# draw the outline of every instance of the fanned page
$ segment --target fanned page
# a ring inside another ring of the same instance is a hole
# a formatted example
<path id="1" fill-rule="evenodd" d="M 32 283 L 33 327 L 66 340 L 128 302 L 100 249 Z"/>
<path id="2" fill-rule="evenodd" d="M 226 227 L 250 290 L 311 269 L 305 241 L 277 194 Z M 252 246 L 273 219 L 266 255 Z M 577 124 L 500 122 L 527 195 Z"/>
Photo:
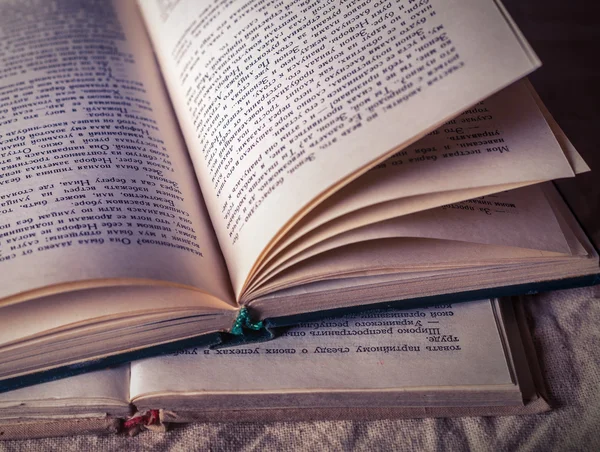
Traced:
<path id="1" fill-rule="evenodd" d="M 47 3 L 27 0 L 20 2 L 0 1 L 0 188 L 0 305 L 33 296 L 84 287 L 121 284 L 167 284 L 192 287 L 233 303 L 226 269 L 178 128 L 138 10 L 134 2 L 110 1 L 92 3 L 61 1 Z"/>
<path id="2" fill-rule="evenodd" d="M 234 322 L 236 311 L 232 308 L 225 310 L 222 301 L 200 296 L 194 291 L 170 287 L 121 287 L 97 288 L 52 295 L 3 307 L 0 322 L 0 379 L 15 377 L 33 370 L 40 371 L 63 365 L 73 364 L 83 359 L 106 357 L 176 340 L 180 340 L 216 331 L 227 330 Z"/>
<path id="3" fill-rule="evenodd" d="M 540 177 L 540 172 L 531 171 L 532 164 L 550 171 L 548 165 L 555 163 L 546 161 L 545 156 L 565 154 L 575 172 L 590 171 L 556 125 L 548 123 L 525 81 L 520 81 L 465 112 L 409 147 L 403 150 L 363 175 L 323 202 L 302 219 L 269 254 L 253 278 L 252 285 L 257 285 L 262 276 L 287 255 L 298 252 L 329 238 L 360 227 L 436 207 L 537 183 L 531 176 Z"/>
<path id="4" fill-rule="evenodd" d="M 342 406 L 381 406 L 407 405 L 418 406 L 488 404 L 494 403 L 518 404 L 523 402 L 498 327 L 493 301 L 482 300 L 469 303 L 414 310 L 371 312 L 304 323 L 286 331 L 276 342 L 218 350 L 187 349 L 169 356 L 138 361 L 131 364 L 131 401 L 139 407 L 175 410 L 194 410 L 249 409 L 281 407 Z"/>
<path id="5" fill-rule="evenodd" d="M 448 294 L 543 281 L 553 278 L 572 278 L 598 274 L 598 255 L 551 183 L 525 189 L 517 190 L 445 206 L 438 210 L 392 220 L 343 234 L 306 251 L 314 255 L 297 263 L 284 263 L 279 273 L 275 270 L 270 280 L 263 283 L 253 296 L 263 291 L 265 295 L 251 301 L 253 315 L 269 318 L 306 312 L 319 306 L 341 307 L 374 302 L 440 295 L 448 298 Z M 356 240 L 355 234 L 367 234 L 367 240 Z M 539 246 L 542 241 L 546 250 L 526 247 Z M 543 197 L 530 191 L 539 191 L 541 186 Z M 413 232 L 403 235 L 413 225 Z M 330 248 L 319 254 L 321 247 Z M 339 241 L 349 243 L 338 247 Z"/>
<path id="6" fill-rule="evenodd" d="M 534 69 L 539 64 L 497 2 L 476 0 L 415 2 L 398 0 L 377 6 L 368 3 L 228 2 L 211 2 L 139 0 L 217 235 L 226 260 L 236 296 L 240 297 L 259 262 L 276 241 L 313 206 L 354 178 L 458 114 Z M 517 181 L 535 181 L 574 175 L 561 151 L 534 158 L 517 158 L 512 167 Z M 513 156 L 499 152 L 452 159 L 451 168 L 460 160 L 464 173 L 476 175 L 477 169 Z M 486 178 L 474 181 L 488 185 Z M 434 180 L 430 192 L 437 192 Z"/>
<path id="7" fill-rule="evenodd" d="M 381 250 L 374 245 L 375 240 L 406 238 L 433 239 L 465 243 L 465 247 L 471 244 L 483 244 L 507 247 L 501 254 L 494 246 L 476 256 L 471 256 L 463 263 L 458 254 L 445 254 L 441 252 L 434 257 L 428 255 L 439 245 L 422 243 L 417 255 L 426 257 L 414 261 L 409 247 L 402 242 L 386 245 L 398 256 L 396 270 L 400 272 L 414 272 L 426 266 L 430 269 L 446 266 L 455 267 L 469 263 L 473 265 L 496 259 L 498 264 L 511 256 L 511 248 L 515 259 L 522 258 L 525 252 L 533 258 L 552 254 L 570 256 L 571 250 L 551 206 L 539 184 L 534 186 L 481 197 L 375 223 L 356 228 L 331 237 L 313 241 L 311 246 L 281 254 L 272 264 L 269 271 L 259 280 L 256 295 L 283 288 L 302 281 L 309 282 L 327 277 L 339 277 L 341 267 L 346 272 L 381 268 Z M 362 252 L 363 263 L 354 269 L 355 260 L 349 254 L 335 255 L 330 251 L 361 243 L 369 243 L 373 251 L 367 259 Z M 347 257 L 352 263 L 344 262 Z"/>

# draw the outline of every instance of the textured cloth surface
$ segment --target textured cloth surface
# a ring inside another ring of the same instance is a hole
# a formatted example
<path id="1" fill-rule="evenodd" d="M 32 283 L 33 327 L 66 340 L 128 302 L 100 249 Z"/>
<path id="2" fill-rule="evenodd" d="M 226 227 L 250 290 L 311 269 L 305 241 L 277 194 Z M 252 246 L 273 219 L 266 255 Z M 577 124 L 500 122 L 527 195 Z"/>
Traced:
<path id="1" fill-rule="evenodd" d="M 529 299 L 526 308 L 537 352 L 555 410 L 548 414 L 520 417 L 402 420 L 363 422 L 288 422 L 265 424 L 200 424 L 181 427 L 165 434 L 145 432 L 134 438 L 119 436 L 83 436 L 50 439 L 0 442 L 0 451 L 41 450 L 79 451 L 84 450 L 260 450 L 422 450 L 483 451 L 524 450 L 554 451 L 573 450 L 600 451 L 600 287 L 537 295 Z M 596 173 L 560 185 L 590 235 L 600 242 L 600 153 L 596 136 L 600 122 L 600 71 L 597 67 L 600 31 L 596 2 L 585 0 L 504 0 L 505 4 L 543 61 L 545 66 L 530 78 L 552 113 Z"/>

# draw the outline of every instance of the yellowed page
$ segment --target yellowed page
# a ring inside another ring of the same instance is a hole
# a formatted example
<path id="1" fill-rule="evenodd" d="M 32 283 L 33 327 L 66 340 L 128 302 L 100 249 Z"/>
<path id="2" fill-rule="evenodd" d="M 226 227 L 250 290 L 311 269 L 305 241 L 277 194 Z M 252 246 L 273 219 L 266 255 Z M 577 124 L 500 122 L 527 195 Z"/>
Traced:
<path id="1" fill-rule="evenodd" d="M 328 251 L 312 258 L 304 260 L 282 272 L 272 279 L 264 283 L 245 300 L 262 296 L 274 291 L 328 279 L 351 278 L 370 276 L 465 268 L 470 269 L 472 278 L 477 282 L 477 272 L 487 266 L 496 267 L 521 263 L 529 265 L 547 262 L 556 264 L 561 259 L 571 259 L 563 253 L 447 240 L 412 238 L 383 238 L 366 242 L 353 243 L 346 246 Z M 347 287 L 352 287 L 353 281 L 348 281 Z"/>
<path id="2" fill-rule="evenodd" d="M 312 259 L 305 260 L 262 286 L 247 301 L 255 315 L 266 318 L 318 310 L 320 306 L 339 307 L 361 305 L 389 300 L 399 300 L 475 290 L 597 274 L 598 270 L 598 254 L 552 184 L 544 184 L 544 192 L 551 204 L 570 250 L 570 256 L 561 253 L 452 241 L 413 238 L 407 239 L 386 239 L 360 243 L 332 250 Z M 286 288 L 273 293 L 269 291 Z"/>
<path id="3" fill-rule="evenodd" d="M 539 64 L 526 44 L 516 35 L 494 1 L 414 2 L 398 0 L 377 8 L 338 3 L 298 5 L 287 1 L 276 7 L 243 3 L 203 5 L 187 0 L 172 3 L 150 0 L 140 2 L 213 221 L 231 276 L 235 293 L 239 296 L 254 265 L 280 232 L 295 222 L 316 201 L 367 169 L 496 91 L 519 79 Z M 517 161 L 508 172 L 513 180 L 539 180 L 573 175 L 562 152 L 542 152 Z M 478 170 L 495 161 L 511 159 L 515 152 L 498 157 L 493 152 L 476 158 L 456 158 L 450 166 L 454 172 L 457 165 L 477 183 L 486 185 L 491 182 L 476 175 Z"/>
<path id="4" fill-rule="evenodd" d="M 229 330 L 237 315 L 237 309 L 224 303 L 220 300 L 193 290 L 182 290 L 169 287 L 160 288 L 144 287 L 124 287 L 118 288 L 92 289 L 79 292 L 70 292 L 15 304 L 2 308 L 0 340 L 0 378 L 10 378 L 94 359 L 130 352 L 144 348 L 200 336 L 209 333 Z"/>
<path id="5" fill-rule="evenodd" d="M 323 234 L 309 234 L 304 242 L 308 247 L 290 247 L 268 266 L 270 270 L 259 280 L 262 281 L 301 261 L 333 249 L 355 243 L 385 238 L 413 237 L 450 240 L 550 251 L 570 255 L 571 251 L 553 209 L 540 186 L 533 186 L 481 197 L 368 225 L 334 235 L 329 238 L 322 238 Z"/>
<path id="6" fill-rule="evenodd" d="M 564 151 L 575 173 L 578 174 L 591 171 L 591 169 L 583 159 L 564 132 L 560 126 L 553 117 L 528 79 L 524 81 L 533 98 L 537 104 L 557 139 Z"/>
<path id="7" fill-rule="evenodd" d="M 526 81 L 520 81 L 481 103 L 365 174 L 326 200 L 299 221 L 276 246 L 261 264 L 259 270 L 270 264 L 269 261 L 287 247 L 298 250 L 337 234 L 365 225 L 459 201 L 540 182 L 535 180 L 508 183 L 514 175 L 518 181 L 522 175 L 510 168 L 517 159 L 525 160 L 541 152 L 562 150 L 575 172 L 589 170 L 577 152 L 537 99 Z M 492 152 L 494 158 L 486 157 L 489 164 L 478 169 L 475 177 L 465 174 L 459 164 L 453 171 L 443 172 L 441 168 L 449 167 L 463 158 L 478 158 Z M 320 226 L 320 232 L 315 231 L 308 237 L 301 237 Z M 466 138 L 479 133 L 480 138 Z M 436 187 L 437 193 L 430 192 L 432 186 Z M 481 178 L 473 187 L 477 177 Z M 511 152 L 509 160 L 504 159 Z"/>
<path id="8" fill-rule="evenodd" d="M 570 143 L 562 143 L 564 133 L 547 123 L 546 118 L 530 92 L 526 82 L 521 80 L 469 110 L 362 176 L 325 201 L 299 222 L 293 230 L 278 247 L 278 250 L 298 239 L 300 235 L 325 223 L 353 211 L 382 202 L 414 196 L 421 196 L 419 203 L 423 202 L 423 210 L 448 203 L 441 193 L 435 193 L 432 197 L 440 197 L 439 204 L 426 202 L 427 196 L 431 194 L 432 186 L 438 192 L 465 190 L 463 200 L 502 190 L 501 185 L 507 185 L 505 189 L 542 181 L 533 179 L 527 181 L 519 171 L 512 171 L 512 165 L 520 159 L 520 165 L 527 165 L 527 161 L 548 152 L 554 153 L 563 151 L 569 160 L 573 159 L 573 170 L 579 172 L 581 158 Z M 482 165 L 474 174 L 460 164 L 462 158 L 486 158 L 487 165 Z M 477 138 L 464 138 L 475 134 L 487 135 Z M 370 221 L 390 218 L 372 216 Z"/>
<path id="9" fill-rule="evenodd" d="M 226 351 L 190 350 L 168 356 L 133 362 L 131 366 L 131 396 L 133 401 L 160 395 L 174 397 L 178 395 L 197 396 L 191 403 L 204 404 L 203 397 L 212 394 L 231 394 L 240 397 L 247 394 L 295 393 L 301 397 L 307 392 L 327 393 L 345 391 L 414 391 L 425 387 L 429 388 L 428 398 L 435 399 L 436 390 L 456 390 L 460 387 L 514 385 L 490 299 L 468 303 L 413 310 L 379 311 L 305 323 L 290 330 L 274 342 L 240 347 Z M 387 405 L 399 400 L 388 393 Z M 296 401 L 299 406 L 306 404 L 309 398 Z M 356 399 L 349 403 L 361 403 Z"/>
<path id="10" fill-rule="evenodd" d="M 130 379 L 129 364 L 123 366 L 84 374 L 32 386 L 0 394 L 0 418 L 33 417 L 38 417 L 46 419 L 54 417 L 64 417 L 84 410 L 88 413 L 96 413 L 100 415 L 106 415 L 108 407 L 112 406 L 111 414 L 127 415 L 129 411 L 129 387 Z"/>
<path id="11" fill-rule="evenodd" d="M 27 338 L 37 337 L 52 333 L 119 319 L 133 319 L 139 316 L 154 314 L 168 316 L 184 316 L 190 312 L 203 313 L 209 316 L 217 316 L 227 311 L 233 311 L 233 307 L 228 307 L 214 297 L 207 296 L 192 290 L 185 290 L 169 287 L 117 287 L 113 288 L 99 288 L 50 296 L 13 305 L 2 308 L 0 319 L 0 344 L 16 343 Z"/>
<path id="12" fill-rule="evenodd" d="M 413 196 L 384 202 L 368 206 L 341 216 L 313 229 L 311 227 L 312 214 L 316 212 L 316 218 L 321 210 L 321 205 L 318 206 L 290 231 L 279 245 L 270 252 L 268 258 L 262 261 L 261 265 L 253 277 L 250 287 L 256 286 L 266 271 L 270 270 L 289 255 L 299 252 L 311 247 L 320 242 L 352 230 L 380 222 L 449 204 L 492 194 L 504 190 L 510 190 L 522 187 L 522 184 L 510 184 L 506 185 L 493 186 L 471 189 L 457 190 Z M 308 220 L 306 230 L 304 226 L 304 219 Z M 294 241 L 289 237 L 298 237 Z"/>
<path id="13" fill-rule="evenodd" d="M 83 3 L 64 6 L 65 10 L 43 7 L 29 0 L 18 9 L 7 9 L 0 21 L 3 33 L 11 34 L 12 40 L 4 39 L 0 59 L 0 109 L 1 113 L 0 150 L 0 299 L 46 285 L 112 278 L 134 278 L 153 279 L 197 287 L 232 303 L 227 275 L 208 216 L 137 8 L 133 2 L 105 2 L 89 8 Z"/>

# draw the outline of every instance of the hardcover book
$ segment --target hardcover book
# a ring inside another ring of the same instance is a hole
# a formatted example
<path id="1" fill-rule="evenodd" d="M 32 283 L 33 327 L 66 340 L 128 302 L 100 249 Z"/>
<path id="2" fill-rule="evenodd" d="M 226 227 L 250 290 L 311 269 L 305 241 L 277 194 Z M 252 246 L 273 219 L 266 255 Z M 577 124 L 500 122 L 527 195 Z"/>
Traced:
<path id="1" fill-rule="evenodd" d="M 429 1 L 397 0 L 383 4 L 279 1 L 205 2 L 160 0 L 77 2 L 59 0 L 52 3 L 0 1 L 0 389 L 7 390 L 49 379 L 199 344 L 234 343 L 268 339 L 274 328 L 378 304 L 406 307 L 596 282 L 599 256 L 552 185 L 543 183 L 590 170 L 523 78 L 541 64 L 499 2 L 490 0 Z"/>
<path id="2" fill-rule="evenodd" d="M 0 439 L 11 439 L 91 433 L 135 432 L 142 428 L 164 431 L 170 424 L 195 422 L 268 421 L 332 419 L 376 419 L 406 417 L 443 417 L 529 414 L 550 410 L 519 301 L 489 299 L 413 310 L 388 309 L 306 322 L 284 330 L 277 341 L 219 350 L 192 347 L 166 355 L 0 394 Z"/>

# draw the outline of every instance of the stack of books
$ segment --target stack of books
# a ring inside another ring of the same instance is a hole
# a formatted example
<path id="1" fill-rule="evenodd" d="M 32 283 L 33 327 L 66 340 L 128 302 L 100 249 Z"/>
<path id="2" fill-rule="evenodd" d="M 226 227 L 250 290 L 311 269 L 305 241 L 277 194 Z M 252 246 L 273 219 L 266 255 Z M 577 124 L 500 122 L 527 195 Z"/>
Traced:
<path id="1" fill-rule="evenodd" d="M 109 430 L 137 410 L 129 425 L 209 420 L 350 418 L 528 413 L 548 409 L 519 304 L 501 297 L 599 282 L 599 255 L 550 181 L 590 170 L 524 78 L 541 64 L 498 0 L 356 2 L 330 3 L 284 1 L 204 3 L 189 0 L 107 1 L 90 4 L 62 1 L 33 8 L 0 0 L 0 275 L 0 414 L 7 437 L 48 434 L 47 425 L 64 432 Z"/>

